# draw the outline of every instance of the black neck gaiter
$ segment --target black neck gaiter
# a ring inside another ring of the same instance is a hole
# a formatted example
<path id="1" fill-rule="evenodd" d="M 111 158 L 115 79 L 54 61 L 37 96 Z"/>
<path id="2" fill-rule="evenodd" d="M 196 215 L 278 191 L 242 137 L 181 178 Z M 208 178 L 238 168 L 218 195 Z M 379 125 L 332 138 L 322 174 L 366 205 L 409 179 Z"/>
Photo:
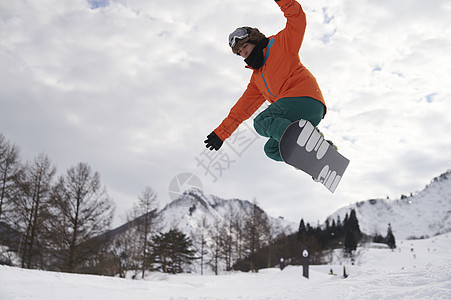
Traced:
<path id="1" fill-rule="evenodd" d="M 269 43 L 269 39 L 267 38 L 263 38 L 265 39 L 260 40 L 255 46 L 253 50 L 248 57 L 244 60 L 248 66 L 249 66 L 253 69 L 257 70 L 263 66 L 264 57 L 263 50 L 268 44 Z"/>

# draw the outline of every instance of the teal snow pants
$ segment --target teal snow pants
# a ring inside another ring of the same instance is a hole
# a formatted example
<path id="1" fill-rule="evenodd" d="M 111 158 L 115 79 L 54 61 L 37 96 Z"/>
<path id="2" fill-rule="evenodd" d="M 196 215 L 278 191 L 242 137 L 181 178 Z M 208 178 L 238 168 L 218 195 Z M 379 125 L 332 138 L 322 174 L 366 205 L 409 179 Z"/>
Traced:
<path id="1" fill-rule="evenodd" d="M 310 121 L 315 127 L 319 124 L 323 117 L 325 110 L 323 103 L 310 97 L 289 97 L 285 98 L 282 98 L 270 105 L 254 119 L 254 127 L 258 134 L 265 137 L 270 138 L 264 146 L 264 150 L 267 156 L 272 159 L 278 161 L 282 161 L 279 151 L 279 142 L 286 128 L 293 122 L 302 119 Z"/>

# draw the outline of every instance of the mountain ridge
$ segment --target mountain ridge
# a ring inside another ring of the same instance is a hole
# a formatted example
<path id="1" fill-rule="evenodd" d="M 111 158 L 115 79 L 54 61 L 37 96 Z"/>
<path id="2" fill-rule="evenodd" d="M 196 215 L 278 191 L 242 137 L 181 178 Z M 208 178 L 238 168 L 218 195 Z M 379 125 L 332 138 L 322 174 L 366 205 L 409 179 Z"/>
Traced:
<path id="1" fill-rule="evenodd" d="M 354 209 L 358 218 L 361 231 L 369 235 L 380 234 L 385 235 L 390 222 L 395 237 L 401 239 L 409 239 L 426 238 L 451 231 L 451 170 L 448 170 L 432 180 L 423 190 L 409 196 L 402 195 L 400 199 L 371 199 L 354 203 L 339 209 L 327 218 L 330 222 L 337 219 L 339 215 L 342 221 L 346 214 Z"/>
<path id="2" fill-rule="evenodd" d="M 354 209 L 358 218 L 361 231 L 369 235 L 385 234 L 390 222 L 395 237 L 401 239 L 426 238 L 451 231 L 451 169 L 434 178 L 423 190 L 409 196 L 403 196 L 399 199 L 386 199 L 378 198 L 361 201 L 340 208 L 325 219 L 331 222 L 339 217 L 343 221 L 347 213 Z M 154 212 L 159 218 L 159 227 L 158 231 L 163 232 L 176 228 L 188 235 L 193 235 L 203 227 L 212 228 L 234 214 L 238 214 L 242 216 L 248 212 L 254 204 L 247 200 L 233 199 L 224 199 L 214 195 L 207 195 L 201 190 L 193 188 L 186 191 L 178 198 L 167 204 L 160 210 Z M 288 234 L 295 232 L 298 227 L 298 223 L 285 220 L 281 217 L 277 218 L 269 216 L 264 210 L 258 207 L 261 212 L 266 215 L 275 229 L 273 234 L 276 235 L 281 233 Z M 127 223 L 112 230 L 113 231 L 123 231 Z"/>
<path id="3" fill-rule="evenodd" d="M 186 191 L 177 199 L 168 204 L 161 210 L 157 213 L 160 219 L 162 231 L 167 231 L 175 227 L 186 234 L 190 234 L 200 230 L 204 226 L 208 228 L 213 228 L 218 224 L 222 224 L 226 223 L 228 219 L 238 216 L 242 217 L 250 212 L 254 204 L 247 200 L 233 199 L 223 199 L 214 195 L 205 195 L 201 190 L 193 188 Z M 259 212 L 267 216 L 270 223 L 273 227 L 275 236 L 282 233 L 289 234 L 294 232 L 297 228 L 297 224 L 280 218 L 275 218 L 270 216 L 255 203 Z M 203 221 L 206 224 L 202 225 Z"/>

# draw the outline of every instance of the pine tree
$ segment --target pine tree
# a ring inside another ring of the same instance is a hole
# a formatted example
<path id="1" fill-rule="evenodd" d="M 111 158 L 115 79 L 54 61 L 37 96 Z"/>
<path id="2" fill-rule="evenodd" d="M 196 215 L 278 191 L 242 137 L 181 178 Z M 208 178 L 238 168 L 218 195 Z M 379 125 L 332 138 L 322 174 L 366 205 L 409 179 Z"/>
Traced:
<path id="1" fill-rule="evenodd" d="M 342 222 L 340 216 L 337 216 L 337 219 L 335 233 L 335 238 L 343 238 L 345 234 L 344 227 Z"/>
<path id="2" fill-rule="evenodd" d="M 325 230 L 326 232 L 330 232 L 330 223 L 329 219 L 326 219 L 325 224 Z"/>
<path id="3" fill-rule="evenodd" d="M 356 215 L 356 211 L 353 209 L 352 208 L 348 221 L 348 229 L 352 230 L 355 233 L 357 240 L 361 240 L 360 239 L 362 235 L 360 229 L 358 220 Z"/>
<path id="4" fill-rule="evenodd" d="M 357 241 L 353 231 L 349 230 L 346 232 L 345 239 L 345 250 L 347 253 L 351 253 L 352 251 L 357 249 Z"/>
<path id="5" fill-rule="evenodd" d="M 311 227 L 310 223 L 307 223 L 306 228 L 307 226 L 307 235 L 310 236 L 314 235 L 314 230 L 312 226 Z"/>
<path id="6" fill-rule="evenodd" d="M 349 223 L 348 225 L 349 215 L 350 214 L 346 213 L 345 216 L 343 223 L 343 227 L 345 232 L 347 231 L 348 227 Z"/>
<path id="7" fill-rule="evenodd" d="M 345 248 L 346 252 L 350 253 L 354 250 L 356 250 L 358 241 L 362 238 L 362 234 L 360 230 L 358 220 L 356 216 L 356 213 L 354 209 L 352 209 L 350 215 L 346 214 L 345 221 L 344 220 L 345 240 Z"/>
<path id="8" fill-rule="evenodd" d="M 390 249 L 392 249 L 396 248 L 396 243 L 395 238 L 392 231 L 391 225 L 389 222 L 388 227 L 386 241 L 387 241 L 387 245 L 388 245 Z"/>
<path id="9" fill-rule="evenodd" d="M 335 220 L 332 220 L 332 224 L 330 228 L 330 235 L 332 239 L 336 239 L 337 237 L 337 228 Z"/>
<path id="10" fill-rule="evenodd" d="M 297 237 L 298 241 L 302 240 L 305 235 L 305 234 L 307 231 L 305 224 L 303 219 L 301 219 L 298 231 L 298 233 Z"/>
<path id="11" fill-rule="evenodd" d="M 174 274 L 183 272 L 183 267 L 191 265 L 193 260 L 197 258 L 193 249 L 193 244 L 190 238 L 176 229 L 172 229 L 166 233 L 161 233 L 153 237 L 152 242 L 152 262 L 159 264 L 163 272 L 168 273 L 172 273 Z"/>

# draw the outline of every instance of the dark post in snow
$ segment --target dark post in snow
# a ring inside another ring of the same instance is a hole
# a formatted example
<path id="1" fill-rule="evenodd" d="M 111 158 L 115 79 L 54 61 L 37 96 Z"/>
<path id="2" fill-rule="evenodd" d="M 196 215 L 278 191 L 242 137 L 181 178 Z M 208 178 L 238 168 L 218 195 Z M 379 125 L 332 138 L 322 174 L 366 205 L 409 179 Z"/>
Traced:
<path id="1" fill-rule="evenodd" d="M 347 278 L 348 276 L 348 274 L 347 274 L 345 266 L 343 266 L 343 278 Z"/>
<path id="2" fill-rule="evenodd" d="M 280 265 L 279 263 L 280 270 L 283 270 L 285 267 L 285 263 L 284 258 L 280 258 Z"/>
<path id="3" fill-rule="evenodd" d="M 306 246 L 302 246 L 302 255 L 301 260 L 303 267 L 303 276 L 307 278 L 309 278 L 309 253 Z"/>

